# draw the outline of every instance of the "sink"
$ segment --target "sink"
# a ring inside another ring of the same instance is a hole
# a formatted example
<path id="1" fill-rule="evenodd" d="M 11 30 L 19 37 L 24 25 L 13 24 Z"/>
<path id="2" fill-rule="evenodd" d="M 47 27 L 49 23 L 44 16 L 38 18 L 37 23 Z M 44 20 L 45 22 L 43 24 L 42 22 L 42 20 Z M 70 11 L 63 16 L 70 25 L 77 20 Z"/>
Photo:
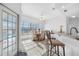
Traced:
<path id="1" fill-rule="evenodd" d="M 79 40 L 79 32 L 78 35 L 72 35 L 65 33 L 67 34 L 62 34 L 62 35 L 67 36 L 71 38 Z M 61 35 L 60 33 L 59 36 L 61 36 Z"/>
<path id="2" fill-rule="evenodd" d="M 74 38 L 78 40 L 79 40 L 79 38 Z"/>
<path id="3" fill-rule="evenodd" d="M 69 37 L 75 39 L 79 40 L 79 37 L 78 36 L 68 35 Z"/>

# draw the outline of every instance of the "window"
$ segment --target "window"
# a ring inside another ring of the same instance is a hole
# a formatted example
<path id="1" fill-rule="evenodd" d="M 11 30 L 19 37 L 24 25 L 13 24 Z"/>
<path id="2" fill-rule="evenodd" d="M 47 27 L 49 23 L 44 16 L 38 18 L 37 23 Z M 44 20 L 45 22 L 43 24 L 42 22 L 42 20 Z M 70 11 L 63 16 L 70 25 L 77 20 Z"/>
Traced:
<path id="1" fill-rule="evenodd" d="M 26 33 L 32 30 L 35 30 L 40 28 L 39 25 L 40 24 L 34 23 L 30 21 L 22 20 L 24 21 L 20 21 L 22 22 L 21 25 L 21 31 L 22 33 Z M 43 25 L 42 24 L 42 26 L 43 26 Z"/>
<path id="2" fill-rule="evenodd" d="M 2 54 L 5 55 L 12 55 L 14 51 L 15 52 L 17 50 L 16 45 L 17 47 L 16 42 L 16 23 L 17 17 L 14 15 L 7 12 L 3 10 L 2 12 L 4 13 L 2 13 L 3 17 L 3 31 L 2 29 L 3 40 L 1 41 L 2 43 Z M 0 42 L 0 44 L 1 44 L 1 43 Z M 1 47 L 1 46 L 0 45 L 0 47 Z"/>

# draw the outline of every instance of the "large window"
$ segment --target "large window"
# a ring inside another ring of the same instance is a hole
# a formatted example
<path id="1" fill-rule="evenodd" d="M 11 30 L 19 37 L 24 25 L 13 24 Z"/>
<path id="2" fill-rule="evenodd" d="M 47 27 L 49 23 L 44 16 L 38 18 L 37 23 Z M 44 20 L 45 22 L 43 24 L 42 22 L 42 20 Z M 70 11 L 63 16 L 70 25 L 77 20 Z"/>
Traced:
<path id="1" fill-rule="evenodd" d="M 3 10 L 2 13 L 2 40 L 0 40 L 0 44 L 3 46 L 0 46 L 1 50 L 0 48 L 0 54 L 3 55 L 13 55 L 14 52 L 17 51 L 16 45 L 17 47 L 16 40 L 16 23 L 17 17 L 14 15 L 10 13 Z"/>
<path id="2" fill-rule="evenodd" d="M 21 31 L 22 33 L 26 33 L 32 30 L 35 30 L 40 28 L 41 29 L 45 28 L 44 27 L 44 25 L 38 23 L 34 23 L 30 21 L 28 22 L 26 18 L 23 22 L 22 20 L 21 27 Z M 26 21 L 25 22 L 25 20 L 26 20 Z"/>

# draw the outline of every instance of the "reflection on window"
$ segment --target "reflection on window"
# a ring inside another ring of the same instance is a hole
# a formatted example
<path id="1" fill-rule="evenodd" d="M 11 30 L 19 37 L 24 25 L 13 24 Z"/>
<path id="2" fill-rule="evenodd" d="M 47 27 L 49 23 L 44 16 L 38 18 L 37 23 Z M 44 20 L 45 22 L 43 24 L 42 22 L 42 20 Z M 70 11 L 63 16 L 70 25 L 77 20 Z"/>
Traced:
<path id="1" fill-rule="evenodd" d="M 12 29 L 12 24 L 14 23 L 8 22 L 8 29 Z"/>
<path id="2" fill-rule="evenodd" d="M 12 35 L 12 30 L 8 30 L 8 36 L 11 37 Z"/>
<path id="3" fill-rule="evenodd" d="M 3 40 L 3 48 L 7 48 L 7 40 Z"/>
<path id="4" fill-rule="evenodd" d="M 7 30 L 3 30 L 3 40 L 6 40 L 7 38 Z"/>
<path id="5" fill-rule="evenodd" d="M 16 18 L 17 17 L 13 16 L 13 23 L 16 23 Z"/>
<path id="6" fill-rule="evenodd" d="M 8 55 L 12 55 L 12 50 L 13 46 L 9 46 L 8 49 Z"/>
<path id="7" fill-rule="evenodd" d="M 3 24 L 3 29 L 7 29 L 7 21 L 4 21 Z"/>
<path id="8" fill-rule="evenodd" d="M 8 22 L 13 22 L 12 15 L 10 13 L 8 16 Z"/>
<path id="9" fill-rule="evenodd" d="M 0 57 L 2 54 L 1 55 L 2 52 L 2 42 L 0 40 Z"/>
<path id="10" fill-rule="evenodd" d="M 8 46 L 12 45 L 12 38 L 8 38 Z"/>
<path id="11" fill-rule="evenodd" d="M 13 47 L 13 51 L 17 50 L 16 49 L 16 44 L 14 44 Z"/>
<path id="12" fill-rule="evenodd" d="M 7 56 L 7 48 L 5 49 L 3 49 L 3 56 Z"/>
<path id="13" fill-rule="evenodd" d="M 3 12 L 3 21 L 7 21 L 7 13 Z"/>

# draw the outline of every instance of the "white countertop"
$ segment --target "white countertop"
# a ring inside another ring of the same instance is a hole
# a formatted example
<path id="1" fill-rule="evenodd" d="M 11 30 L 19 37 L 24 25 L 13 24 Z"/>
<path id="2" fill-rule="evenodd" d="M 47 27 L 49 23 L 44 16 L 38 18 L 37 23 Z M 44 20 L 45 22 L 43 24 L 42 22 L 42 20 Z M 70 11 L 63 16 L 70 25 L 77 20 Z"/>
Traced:
<path id="1" fill-rule="evenodd" d="M 66 49 L 65 53 L 66 51 L 66 56 L 79 56 L 79 50 L 78 52 L 79 48 L 79 41 L 68 36 L 55 34 L 53 36 L 57 39 L 65 44 L 65 51 Z"/>

